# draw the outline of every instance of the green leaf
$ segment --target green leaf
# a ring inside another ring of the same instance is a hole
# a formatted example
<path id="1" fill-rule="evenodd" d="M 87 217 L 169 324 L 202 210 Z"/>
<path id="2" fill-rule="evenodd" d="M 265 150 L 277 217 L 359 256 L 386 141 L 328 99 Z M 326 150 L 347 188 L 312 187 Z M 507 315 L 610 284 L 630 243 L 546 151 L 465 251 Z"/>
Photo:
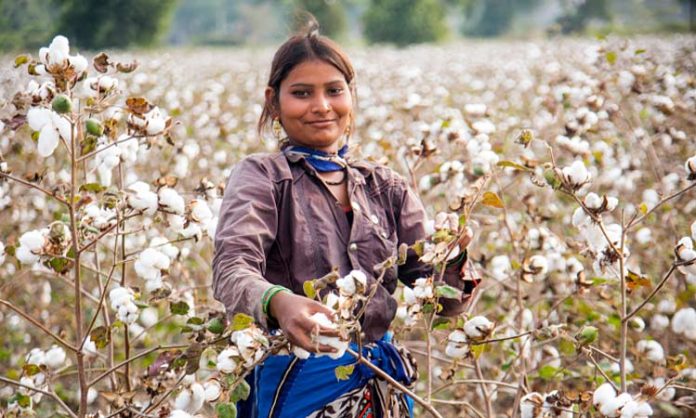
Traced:
<path id="1" fill-rule="evenodd" d="M 561 181 L 556 174 L 553 169 L 547 169 L 544 173 L 544 177 L 546 182 L 555 190 L 559 188 L 561 184 Z"/>
<path id="2" fill-rule="evenodd" d="M 93 329 L 90 333 L 90 338 L 95 344 L 96 348 L 100 349 L 106 347 L 109 343 L 111 336 L 110 329 L 104 326 L 100 326 Z"/>
<path id="3" fill-rule="evenodd" d="M 433 304 L 431 303 L 427 303 L 423 305 L 422 310 L 423 313 L 431 313 L 433 312 L 435 308 Z"/>
<path id="4" fill-rule="evenodd" d="M 14 67 L 17 68 L 28 62 L 29 62 L 29 56 L 27 55 L 20 55 L 16 57 L 14 61 Z"/>
<path id="5" fill-rule="evenodd" d="M 189 306 L 186 302 L 182 301 L 178 301 L 180 302 L 174 302 L 170 303 L 170 310 L 172 314 L 179 315 L 186 315 L 189 311 Z"/>
<path id="6" fill-rule="evenodd" d="M 217 334 L 221 334 L 224 332 L 225 328 L 223 321 L 219 318 L 215 318 L 211 319 L 208 323 L 207 328 L 211 333 Z"/>
<path id="7" fill-rule="evenodd" d="M 242 313 L 236 313 L 233 318 L 231 327 L 233 331 L 237 331 L 245 329 L 250 327 L 254 323 L 254 319 L 250 316 Z"/>
<path id="8" fill-rule="evenodd" d="M 607 51 L 605 55 L 606 59 L 608 63 L 613 65 L 616 61 L 617 59 L 617 55 L 615 51 Z"/>
<path id="9" fill-rule="evenodd" d="M 89 184 L 84 184 L 80 186 L 79 191 L 86 191 L 94 193 L 99 193 L 107 189 L 107 188 L 98 183 L 87 183 Z"/>
<path id="10" fill-rule="evenodd" d="M 195 325 L 199 326 L 204 324 L 204 320 L 202 318 L 196 317 L 192 317 L 188 319 L 186 323 L 191 325 Z"/>
<path id="11" fill-rule="evenodd" d="M 499 196 L 496 193 L 488 191 L 483 194 L 482 203 L 483 204 L 490 207 L 499 208 L 504 208 L 503 203 Z"/>
<path id="12" fill-rule="evenodd" d="M 5 247 L 5 254 L 10 256 L 14 257 L 16 253 L 16 246 L 12 245 L 7 245 L 9 246 Z"/>
<path id="13" fill-rule="evenodd" d="M 49 264 L 52 269 L 56 272 L 60 274 L 67 272 L 70 268 L 72 263 L 69 259 L 62 257 L 55 257 L 50 259 Z"/>
<path id="14" fill-rule="evenodd" d="M 23 369 L 25 374 L 30 377 L 35 375 L 41 372 L 41 367 L 35 364 L 24 364 Z"/>
<path id="15" fill-rule="evenodd" d="M 245 400 L 249 397 L 250 393 L 250 387 L 246 380 L 242 379 L 239 383 L 230 393 L 230 401 L 235 403 L 241 400 Z"/>
<path id="16" fill-rule="evenodd" d="M 636 54 L 634 55 L 639 55 L 645 53 L 646 51 L 646 49 L 636 49 L 634 53 Z"/>
<path id="17" fill-rule="evenodd" d="M 450 325 L 450 319 L 445 317 L 437 317 L 433 322 L 432 329 L 435 330 L 444 330 L 449 329 Z"/>
<path id="18" fill-rule="evenodd" d="M 474 345 L 471 345 L 471 352 L 475 358 L 475 359 L 479 359 L 482 354 L 485 350 L 487 345 L 485 344 L 478 344 Z"/>
<path id="19" fill-rule="evenodd" d="M 442 297 L 450 299 L 461 299 L 462 292 L 460 290 L 453 287 L 445 284 L 446 285 L 441 285 L 436 287 L 436 294 L 438 297 Z"/>
<path id="20" fill-rule="evenodd" d="M 497 163 L 496 165 L 500 167 L 508 167 L 524 171 L 530 171 L 530 169 L 519 164 L 515 162 L 505 160 Z"/>
<path id="21" fill-rule="evenodd" d="M 306 296 L 311 299 L 315 299 L 316 297 L 316 290 L 314 284 L 314 280 L 308 280 L 303 283 L 303 290 Z"/>
<path id="22" fill-rule="evenodd" d="M 576 350 L 575 345 L 572 341 L 566 338 L 562 338 L 559 343 L 559 352 L 563 355 L 567 357 L 573 356 L 576 354 Z"/>
<path id="23" fill-rule="evenodd" d="M 16 393 L 16 400 L 19 406 L 23 408 L 27 408 L 31 406 L 31 400 L 30 396 L 19 393 Z"/>
<path id="24" fill-rule="evenodd" d="M 550 365 L 543 365 L 539 370 L 539 377 L 544 380 L 551 380 L 556 376 L 558 369 Z"/>
<path id="25" fill-rule="evenodd" d="M 216 413 L 218 418 L 237 418 L 237 409 L 235 403 L 220 403 L 216 405 Z"/>
<path id="26" fill-rule="evenodd" d="M 335 368 L 335 375 L 338 380 L 348 380 L 354 370 L 354 365 L 348 365 L 344 366 L 339 366 Z"/>

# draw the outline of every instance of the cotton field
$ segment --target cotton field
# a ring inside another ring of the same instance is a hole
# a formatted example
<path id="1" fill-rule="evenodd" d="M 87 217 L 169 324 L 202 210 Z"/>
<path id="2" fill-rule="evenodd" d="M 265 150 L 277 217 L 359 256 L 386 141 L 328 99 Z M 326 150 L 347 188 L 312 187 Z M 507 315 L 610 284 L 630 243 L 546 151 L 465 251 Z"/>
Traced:
<path id="1" fill-rule="evenodd" d="M 481 282 L 464 313 L 455 319 L 435 316 L 439 298 L 453 297 L 456 290 L 428 276 L 396 291 L 399 308 L 391 328 L 418 361 L 419 380 L 411 389 L 416 398 L 416 416 L 466 417 L 680 417 L 696 413 L 696 37 L 537 40 L 533 41 L 473 41 L 439 46 L 348 48 L 357 70 L 357 131 L 351 139 L 351 154 L 389 166 L 404 176 L 421 198 L 431 217 L 430 238 L 417 246 L 422 261 L 437 267 L 451 259 L 453 244 L 467 227 L 475 233 L 468 257 Z M 243 376 L 273 352 L 309 356 L 302 348 L 289 346 L 282 334 L 269 334 L 244 315 L 226 318 L 223 306 L 214 300 L 211 287 L 213 244 L 222 195 L 232 165 L 249 154 L 277 150 L 277 139 L 255 133 L 273 49 L 120 51 L 89 55 L 70 49 L 69 40 L 59 36 L 39 51 L 2 59 L 0 84 L 0 405 L 5 416 L 144 416 L 181 417 L 236 416 L 235 402 L 249 394 Z M 355 311 L 372 297 L 364 273 L 356 270 L 347 276 L 315 278 L 304 290 L 310 298 L 329 284 L 339 290 L 323 302 L 339 313 L 342 336 L 360 332 Z M 336 337 L 325 342 L 345 352 L 348 341 Z M 380 267 L 387 270 L 400 262 L 397 254 Z M 337 379 L 347 378 L 353 369 L 337 368 Z"/>

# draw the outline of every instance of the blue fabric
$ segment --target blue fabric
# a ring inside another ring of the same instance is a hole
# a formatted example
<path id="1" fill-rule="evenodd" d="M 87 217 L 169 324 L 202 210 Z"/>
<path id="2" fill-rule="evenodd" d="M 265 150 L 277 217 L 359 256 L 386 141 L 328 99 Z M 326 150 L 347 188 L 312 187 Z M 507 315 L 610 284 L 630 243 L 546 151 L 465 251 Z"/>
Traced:
<path id="1" fill-rule="evenodd" d="M 366 365 L 355 363 L 356 359 L 347 353 L 341 358 L 334 360 L 327 356 L 317 357 L 313 355 L 305 360 L 297 360 L 288 373 L 288 368 L 296 356 L 290 355 L 278 355 L 270 357 L 252 373 L 253 377 L 246 377 L 251 387 L 251 393 L 247 401 L 238 403 L 239 416 L 249 418 L 268 417 L 280 382 L 287 373 L 272 418 L 289 418 L 304 417 L 317 410 L 349 391 L 366 385 L 376 375 Z M 402 367 L 400 358 L 394 346 L 388 340 L 392 337 L 388 335 L 387 340 L 383 339 L 377 342 L 371 347 L 363 347 L 363 354 L 388 374 L 406 385 L 412 384 Z M 347 380 L 338 380 L 335 376 L 334 369 L 338 366 L 356 364 L 353 372 Z M 412 418 L 413 404 L 412 399 L 408 398 L 410 413 Z M 351 349 L 358 350 L 357 345 L 351 342 Z"/>
<path id="2" fill-rule="evenodd" d="M 296 145 L 290 145 L 283 149 L 283 152 L 288 153 L 292 152 L 304 156 L 307 162 L 320 172 L 326 172 L 339 171 L 345 168 L 346 165 L 343 159 L 346 155 L 348 151 L 348 145 L 343 145 L 336 155 L 331 154 L 308 147 Z"/>

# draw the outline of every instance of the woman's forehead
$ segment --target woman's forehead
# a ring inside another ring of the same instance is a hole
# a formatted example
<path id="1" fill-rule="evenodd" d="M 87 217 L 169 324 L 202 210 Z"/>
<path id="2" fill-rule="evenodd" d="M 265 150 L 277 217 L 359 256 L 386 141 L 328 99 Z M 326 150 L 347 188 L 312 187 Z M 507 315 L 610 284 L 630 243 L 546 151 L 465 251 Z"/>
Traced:
<path id="1" fill-rule="evenodd" d="M 283 83 L 288 86 L 303 85 L 323 85 L 339 83 L 345 83 L 346 81 L 343 73 L 331 64 L 321 60 L 309 60 L 301 63 L 294 67 L 288 74 Z"/>

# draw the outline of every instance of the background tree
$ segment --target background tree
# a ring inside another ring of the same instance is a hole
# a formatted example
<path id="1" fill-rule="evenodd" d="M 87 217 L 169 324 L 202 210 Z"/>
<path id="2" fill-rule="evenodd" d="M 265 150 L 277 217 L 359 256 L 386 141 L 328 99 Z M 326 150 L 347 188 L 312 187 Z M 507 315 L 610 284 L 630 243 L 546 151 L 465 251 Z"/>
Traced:
<path id="1" fill-rule="evenodd" d="M 156 42 L 159 36 L 167 26 L 171 17 L 176 0 L 60 0 L 60 16 L 58 26 L 58 31 L 68 37 L 78 45 L 88 48 L 119 47 L 126 47 L 134 45 L 150 45 Z"/>
<path id="2" fill-rule="evenodd" d="M 417 0 L 406 2 L 398 0 L 374 0 L 370 5 L 363 18 L 364 26 L 364 36 L 370 42 L 385 42 L 400 45 L 415 43 L 436 41 L 442 39 L 447 33 L 447 29 L 443 5 L 437 0 Z"/>
<path id="3" fill-rule="evenodd" d="M 608 3 L 603 0 L 587 0 L 576 6 L 572 1 L 566 6 L 566 13 L 560 16 L 557 21 L 560 26 L 561 32 L 565 34 L 574 33 L 579 33 L 584 31 L 588 23 L 593 19 L 607 21 L 611 21 L 611 15 Z"/>
<path id="4" fill-rule="evenodd" d="M 462 27 L 462 33 L 469 36 L 490 37 L 500 36 L 508 32 L 512 26 L 515 19 L 522 14 L 531 10 L 540 4 L 540 0 L 450 0 L 451 3 L 460 5 L 465 16 L 464 23 Z"/>
<path id="5" fill-rule="evenodd" d="M 40 46 L 51 37 L 54 29 L 52 19 L 55 15 L 56 9 L 42 0 L 0 0 L 0 52 L 28 47 L 33 48 Z"/>

